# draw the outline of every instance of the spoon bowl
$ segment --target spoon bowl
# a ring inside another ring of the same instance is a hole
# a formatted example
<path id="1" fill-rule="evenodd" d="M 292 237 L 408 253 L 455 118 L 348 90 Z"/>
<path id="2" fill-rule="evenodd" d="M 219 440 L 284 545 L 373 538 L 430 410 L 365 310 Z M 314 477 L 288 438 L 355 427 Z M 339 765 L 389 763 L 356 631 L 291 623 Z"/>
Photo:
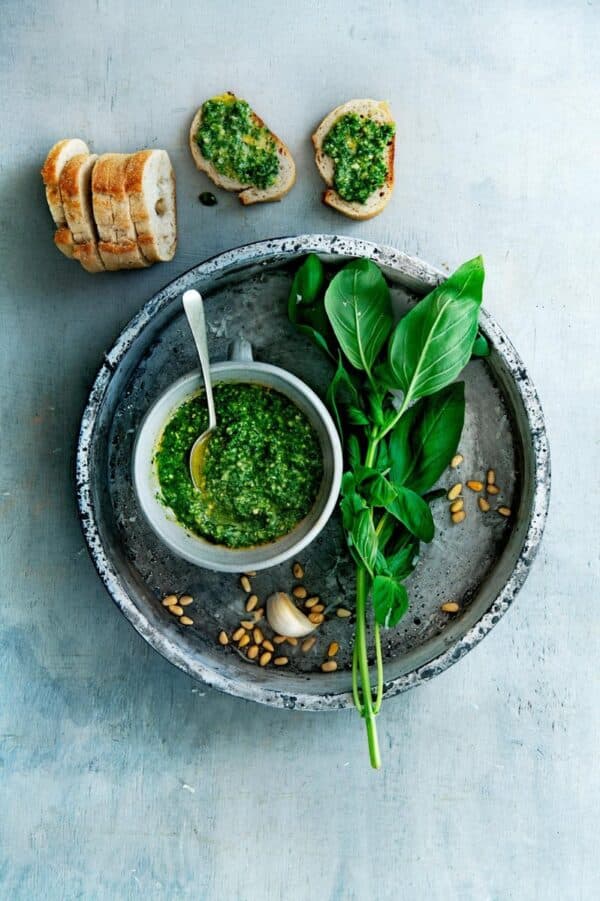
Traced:
<path id="1" fill-rule="evenodd" d="M 209 418 L 208 428 L 197 438 L 192 447 L 189 461 L 190 475 L 195 488 L 200 491 L 204 491 L 205 481 L 203 473 L 206 451 L 209 440 L 217 425 L 210 371 L 210 361 L 208 349 L 206 324 L 202 296 L 197 290 L 191 289 L 184 292 L 183 297 L 183 305 L 186 317 L 196 345 L 203 379 Z"/>

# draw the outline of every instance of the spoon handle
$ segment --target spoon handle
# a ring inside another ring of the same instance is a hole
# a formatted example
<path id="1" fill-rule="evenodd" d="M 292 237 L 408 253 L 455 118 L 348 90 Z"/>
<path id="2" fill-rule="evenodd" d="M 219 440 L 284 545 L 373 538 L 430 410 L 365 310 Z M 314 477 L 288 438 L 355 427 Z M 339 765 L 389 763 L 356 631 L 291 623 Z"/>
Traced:
<path id="1" fill-rule="evenodd" d="M 183 304 L 185 312 L 196 346 L 199 358 L 205 389 L 209 418 L 209 429 L 215 429 L 217 422 L 212 389 L 205 317 L 202 297 L 198 291 L 191 289 L 183 293 Z"/>

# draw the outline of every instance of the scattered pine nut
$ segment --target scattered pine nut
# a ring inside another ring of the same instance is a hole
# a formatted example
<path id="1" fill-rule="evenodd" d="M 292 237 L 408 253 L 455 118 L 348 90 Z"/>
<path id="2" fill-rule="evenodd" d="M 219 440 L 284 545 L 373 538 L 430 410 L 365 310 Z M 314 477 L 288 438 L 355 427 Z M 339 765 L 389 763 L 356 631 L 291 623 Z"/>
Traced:
<path id="1" fill-rule="evenodd" d="M 256 571 L 249 571 L 244 574 L 244 575 L 248 577 L 252 577 L 256 576 Z"/>
<path id="2" fill-rule="evenodd" d="M 450 512 L 453 513 L 460 512 L 464 507 L 464 500 L 461 498 L 459 498 L 450 505 Z"/>
<path id="3" fill-rule="evenodd" d="M 329 660 L 321 663 L 321 670 L 324 672 L 334 672 L 337 668 L 337 662 L 334 660 Z"/>
<path id="4" fill-rule="evenodd" d="M 285 642 L 286 640 L 286 636 L 277 635 L 273 637 L 273 640 L 274 644 L 278 645 Z"/>
<path id="5" fill-rule="evenodd" d="M 305 639 L 302 643 L 301 648 L 302 652 L 306 653 L 310 651 L 316 642 L 316 637 L 312 636 Z"/>
<path id="6" fill-rule="evenodd" d="M 322 613 L 309 613 L 308 619 L 314 624 L 318 625 L 323 622 L 325 618 Z"/>
<path id="7" fill-rule="evenodd" d="M 334 657 L 338 653 L 339 649 L 339 645 L 337 641 L 332 641 L 329 646 L 327 652 L 327 657 Z"/>
<path id="8" fill-rule="evenodd" d="M 478 500 L 478 504 L 481 511 L 485 513 L 489 511 L 490 507 L 490 505 L 488 501 L 483 497 L 479 497 Z"/>
<path id="9" fill-rule="evenodd" d="M 183 608 L 176 604 L 174 604 L 168 608 L 169 612 L 173 614 L 174 615 L 179 616 L 183 614 Z"/>
<path id="10" fill-rule="evenodd" d="M 253 637 L 254 641 L 257 645 L 261 645 L 264 640 L 264 636 L 260 628 L 256 627 L 253 631 Z"/>
<path id="11" fill-rule="evenodd" d="M 279 657 L 276 657 L 273 662 L 275 666 L 285 666 L 289 662 L 287 657 L 283 656 Z"/>
<path id="12" fill-rule="evenodd" d="M 241 627 L 234 631 L 232 635 L 232 639 L 236 642 L 240 640 L 245 633 L 245 631 L 243 627 Z"/>
<path id="13" fill-rule="evenodd" d="M 286 637 L 286 642 L 292 646 L 297 646 L 298 642 L 297 638 L 293 637 Z"/>
<path id="14" fill-rule="evenodd" d="M 452 501 L 456 499 L 460 494 L 462 490 L 462 483 L 457 483 L 451 487 L 447 494 L 447 498 Z"/>
<path id="15" fill-rule="evenodd" d="M 463 510 L 453 513 L 451 517 L 453 524 L 457 524 L 461 523 L 465 520 L 466 516 L 466 512 Z"/>
<path id="16" fill-rule="evenodd" d="M 259 661 L 259 665 L 262 667 L 266 666 L 271 660 L 272 658 L 272 653 L 268 652 L 265 652 L 261 654 Z"/>
<path id="17" fill-rule="evenodd" d="M 259 651 L 259 647 L 256 645 L 251 645 L 248 649 L 247 653 L 247 657 L 252 660 L 256 658 L 258 655 Z"/>
<path id="18" fill-rule="evenodd" d="M 244 620 L 240 622 L 240 625 L 246 629 L 246 630 L 250 630 L 252 629 L 254 625 L 254 621 L 252 620 Z"/>
<path id="19" fill-rule="evenodd" d="M 180 616 L 179 622 L 183 625 L 188 626 L 193 625 L 194 620 L 189 617 L 190 616 L 182 615 L 184 616 Z"/>
<path id="20" fill-rule="evenodd" d="M 292 572 L 295 579 L 300 580 L 304 577 L 304 570 L 302 566 L 299 562 L 295 562 L 292 568 Z"/>
<path id="21" fill-rule="evenodd" d="M 262 618 L 264 615 L 264 608 L 260 608 L 254 611 L 255 621 L 255 622 L 259 622 Z"/>
<path id="22" fill-rule="evenodd" d="M 295 598 L 301 599 L 305 599 L 308 594 L 307 589 L 303 586 L 297 586 L 291 591 Z"/>
<path id="23" fill-rule="evenodd" d="M 165 597 L 162 601 L 162 605 L 166 607 L 170 607 L 177 604 L 177 599 L 176 595 L 172 594 Z"/>
<path id="24" fill-rule="evenodd" d="M 496 479 L 496 477 L 495 470 L 491 469 L 489 469 L 487 473 L 487 482 L 488 486 L 493 485 L 495 485 Z"/>
<path id="25" fill-rule="evenodd" d="M 245 606 L 245 610 L 248 612 L 252 612 L 257 606 L 258 602 L 258 598 L 256 594 L 251 594 L 247 600 Z"/>
<path id="26" fill-rule="evenodd" d="M 228 644 L 229 643 L 229 639 L 225 631 L 221 631 L 218 636 L 218 640 L 220 644 L 224 646 Z"/>
<path id="27" fill-rule="evenodd" d="M 250 636 L 246 633 L 244 633 L 238 642 L 238 647 L 242 648 L 246 646 L 250 643 Z"/>
<path id="28" fill-rule="evenodd" d="M 251 591 L 251 584 L 248 576 L 244 574 L 240 578 L 240 585 L 243 590 L 248 593 Z"/>
<path id="29" fill-rule="evenodd" d="M 459 604 L 456 602 L 447 602 L 442 604 L 440 608 L 443 612 L 448 613 L 455 613 L 459 612 L 460 608 Z"/>
<path id="30" fill-rule="evenodd" d="M 489 484 L 488 482 L 487 487 L 487 493 L 491 495 L 496 495 L 500 493 L 500 488 L 499 488 L 494 484 Z"/>
<path id="31" fill-rule="evenodd" d="M 469 489 L 475 492 L 482 491 L 484 486 L 482 482 L 477 480 L 470 480 L 465 483 Z"/>
<path id="32" fill-rule="evenodd" d="M 452 459 L 450 463 L 450 467 L 453 468 L 457 468 L 464 460 L 463 454 L 457 453 Z"/>
<path id="33" fill-rule="evenodd" d="M 312 611 L 314 613 L 321 613 L 325 610 L 325 606 L 322 604 L 318 604 L 313 606 Z"/>
<path id="34" fill-rule="evenodd" d="M 272 652 L 275 650 L 273 644 L 267 639 L 265 639 L 262 643 L 262 648 L 265 650 Z"/>
<path id="35" fill-rule="evenodd" d="M 501 516 L 506 517 L 510 517 L 512 512 L 510 508 L 505 506 L 500 506 L 497 511 Z"/>
<path id="36" fill-rule="evenodd" d="M 336 612 L 336 615 L 341 618 L 347 618 L 351 616 L 351 611 L 343 607 L 339 607 Z"/>
<path id="37" fill-rule="evenodd" d="M 183 607 L 185 607 L 193 603 L 193 597 L 187 594 L 185 594 L 180 597 L 179 601 L 179 605 Z"/>
<path id="38" fill-rule="evenodd" d="M 306 600 L 304 606 L 309 609 L 313 607 L 317 604 L 318 604 L 320 599 L 319 596 L 312 596 Z"/>

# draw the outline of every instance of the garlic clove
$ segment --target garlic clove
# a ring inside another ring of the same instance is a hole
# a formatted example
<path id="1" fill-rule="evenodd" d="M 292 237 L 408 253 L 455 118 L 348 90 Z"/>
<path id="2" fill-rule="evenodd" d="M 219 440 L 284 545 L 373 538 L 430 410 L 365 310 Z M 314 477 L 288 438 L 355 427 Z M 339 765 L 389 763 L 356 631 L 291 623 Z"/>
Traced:
<path id="1" fill-rule="evenodd" d="M 276 592 L 267 598 L 266 607 L 266 614 L 268 622 L 276 633 L 283 636 L 300 638 L 309 634 L 315 630 L 315 626 L 296 606 L 286 592 Z"/>

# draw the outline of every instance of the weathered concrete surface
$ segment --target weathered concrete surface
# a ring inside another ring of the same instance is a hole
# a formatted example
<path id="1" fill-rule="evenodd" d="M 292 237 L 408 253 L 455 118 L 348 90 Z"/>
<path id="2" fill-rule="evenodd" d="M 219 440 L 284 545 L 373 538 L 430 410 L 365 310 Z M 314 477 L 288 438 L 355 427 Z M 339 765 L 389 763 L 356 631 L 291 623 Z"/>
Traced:
<path id="1" fill-rule="evenodd" d="M 0 468 L 0 534 L 3 616 L 0 638 L 0 897 L 10 899 L 116 898 L 365 899 L 587 899 L 598 895 L 598 552 L 598 315 L 594 278 L 600 199 L 597 165 L 600 15 L 597 5 L 581 3 L 447 4 L 365 3 L 241 4 L 148 4 L 7 2 L 2 7 L 0 57 L 4 79 L 0 314 L 2 450 Z M 110 603 L 86 555 L 75 512 L 72 478 L 74 440 L 83 402 L 103 352 L 140 304 L 163 283 L 209 254 L 253 239 L 299 231 L 341 232 L 387 242 L 449 268 L 481 250 L 488 266 L 486 305 L 513 339 L 542 395 L 552 443 L 554 496 L 546 539 L 533 573 L 512 610 L 479 648 L 437 681 L 386 704 L 380 723 L 386 768 L 377 775 L 367 769 L 362 729 L 351 711 L 326 716 L 268 710 L 199 689 L 144 645 Z M 54 249 L 38 171 L 49 144 L 64 135 L 81 135 L 97 150 L 132 150 L 147 144 L 168 148 L 179 175 L 180 249 L 174 263 L 142 272 L 93 278 L 66 261 Z M 245 93 L 296 153 L 299 182 L 282 204 L 243 210 L 234 197 L 219 194 L 219 206 L 205 209 L 196 196 L 208 184 L 194 169 L 184 142 L 190 117 L 202 98 L 226 87 Z M 306 136 L 324 112 L 345 98 L 388 96 L 398 116 L 397 190 L 388 211 L 370 223 L 350 223 L 318 204 L 320 185 Z"/>

